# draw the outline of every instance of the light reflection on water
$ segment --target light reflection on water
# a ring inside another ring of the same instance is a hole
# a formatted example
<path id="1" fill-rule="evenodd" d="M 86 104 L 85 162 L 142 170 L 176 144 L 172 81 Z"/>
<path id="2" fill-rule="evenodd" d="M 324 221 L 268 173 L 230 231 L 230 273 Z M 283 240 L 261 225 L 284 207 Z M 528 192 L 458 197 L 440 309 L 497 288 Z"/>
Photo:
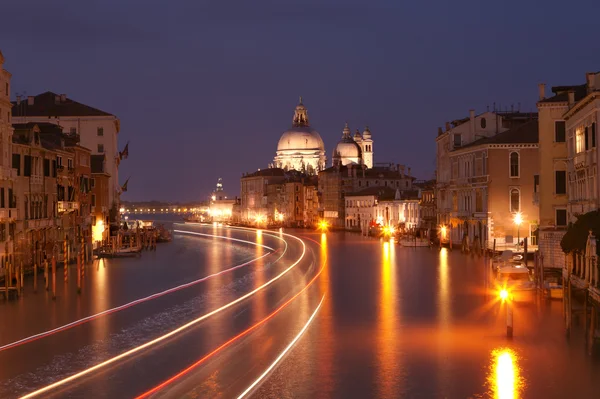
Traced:
<path id="1" fill-rule="evenodd" d="M 491 358 L 491 364 L 488 378 L 488 382 L 491 391 L 489 395 L 495 399 L 517 399 L 521 398 L 521 394 L 525 384 L 520 372 L 518 362 L 519 358 L 516 352 L 508 348 L 500 348 L 492 351 Z"/>
<path id="2" fill-rule="evenodd" d="M 397 296 L 395 246 L 393 242 L 384 241 L 382 251 L 381 274 L 381 282 L 379 306 L 379 312 L 377 320 L 378 325 L 377 342 L 377 361 L 378 365 L 377 370 L 378 389 L 380 397 L 397 397 L 397 392 L 398 384 L 397 384 L 399 372 L 397 361 L 397 326 L 399 322 L 397 319 Z"/>

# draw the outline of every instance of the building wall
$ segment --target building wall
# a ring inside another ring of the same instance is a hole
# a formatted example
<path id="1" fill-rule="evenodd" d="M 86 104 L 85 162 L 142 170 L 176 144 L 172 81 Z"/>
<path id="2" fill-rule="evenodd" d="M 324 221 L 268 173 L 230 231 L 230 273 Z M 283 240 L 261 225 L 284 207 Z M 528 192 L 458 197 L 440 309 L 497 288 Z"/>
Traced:
<path id="1" fill-rule="evenodd" d="M 518 234 L 521 240 L 525 237 L 531 237 L 531 233 L 537 228 L 539 217 L 539 208 L 534 202 L 534 175 L 539 174 L 539 154 L 537 144 L 524 144 L 520 145 L 498 145 L 488 149 L 488 166 L 489 176 L 488 203 L 489 217 L 488 226 L 490 230 L 490 242 L 495 238 L 498 245 L 516 243 Z M 515 212 L 511 212 L 510 199 L 510 189 L 517 189 L 520 193 L 520 210 L 523 222 L 519 228 L 514 223 Z M 519 155 L 519 178 L 510 177 L 510 155 L 516 151 Z"/>

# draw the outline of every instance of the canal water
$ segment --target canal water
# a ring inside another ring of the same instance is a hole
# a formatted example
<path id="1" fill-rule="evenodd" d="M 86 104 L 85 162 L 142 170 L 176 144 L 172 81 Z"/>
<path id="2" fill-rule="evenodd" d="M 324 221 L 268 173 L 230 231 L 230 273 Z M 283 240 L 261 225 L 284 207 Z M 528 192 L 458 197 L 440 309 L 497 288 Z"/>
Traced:
<path id="1" fill-rule="evenodd" d="M 483 260 L 445 249 L 405 248 L 386 242 L 351 234 L 330 234 L 325 237 L 312 236 L 321 243 L 322 256 L 327 256 L 328 267 L 321 283 L 329 292 L 317 320 L 285 361 L 260 388 L 255 397 L 266 398 L 399 398 L 600 398 L 600 364 L 585 355 L 582 331 L 575 332 L 570 340 L 566 339 L 562 322 L 562 303 L 558 300 L 514 306 L 514 339 L 508 340 L 505 334 L 505 309 L 499 302 L 495 292 L 488 293 L 485 289 L 487 275 Z"/>

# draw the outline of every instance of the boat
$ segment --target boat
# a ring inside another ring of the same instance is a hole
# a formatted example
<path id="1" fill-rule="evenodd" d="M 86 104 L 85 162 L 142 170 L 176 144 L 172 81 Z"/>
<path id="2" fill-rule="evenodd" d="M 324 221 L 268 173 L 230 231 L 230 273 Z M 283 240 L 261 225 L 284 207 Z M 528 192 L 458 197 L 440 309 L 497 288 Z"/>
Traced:
<path id="1" fill-rule="evenodd" d="M 429 247 L 431 243 L 430 244 L 430 240 L 423 238 L 408 237 L 399 238 L 397 242 L 401 245 L 405 247 Z"/>
<path id="2" fill-rule="evenodd" d="M 521 302 L 529 302 L 535 300 L 535 284 L 527 267 L 520 265 L 513 265 L 511 266 L 505 266 L 498 269 L 496 280 L 498 287 L 505 289 L 509 292 L 509 296 L 512 301 Z"/>
<path id="3" fill-rule="evenodd" d="M 98 258 L 123 258 L 141 256 L 141 252 L 142 248 L 140 247 L 135 247 L 121 248 L 114 251 L 112 247 L 102 247 L 97 250 L 96 254 Z"/>
<path id="4" fill-rule="evenodd" d="M 156 228 L 156 232 L 157 236 L 156 237 L 156 242 L 159 243 L 169 242 L 172 241 L 172 236 L 169 230 L 166 229 L 163 224 L 158 224 Z"/>

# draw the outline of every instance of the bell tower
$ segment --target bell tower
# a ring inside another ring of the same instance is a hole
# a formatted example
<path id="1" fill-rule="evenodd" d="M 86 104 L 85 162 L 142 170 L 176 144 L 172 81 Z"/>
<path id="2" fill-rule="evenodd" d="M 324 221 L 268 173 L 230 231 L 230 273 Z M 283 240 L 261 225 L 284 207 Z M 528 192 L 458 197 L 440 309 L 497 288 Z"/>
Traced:
<path id="1" fill-rule="evenodd" d="M 362 151 L 363 164 L 368 168 L 373 168 L 373 142 L 371 133 L 367 125 L 363 132 L 361 145 Z"/>

